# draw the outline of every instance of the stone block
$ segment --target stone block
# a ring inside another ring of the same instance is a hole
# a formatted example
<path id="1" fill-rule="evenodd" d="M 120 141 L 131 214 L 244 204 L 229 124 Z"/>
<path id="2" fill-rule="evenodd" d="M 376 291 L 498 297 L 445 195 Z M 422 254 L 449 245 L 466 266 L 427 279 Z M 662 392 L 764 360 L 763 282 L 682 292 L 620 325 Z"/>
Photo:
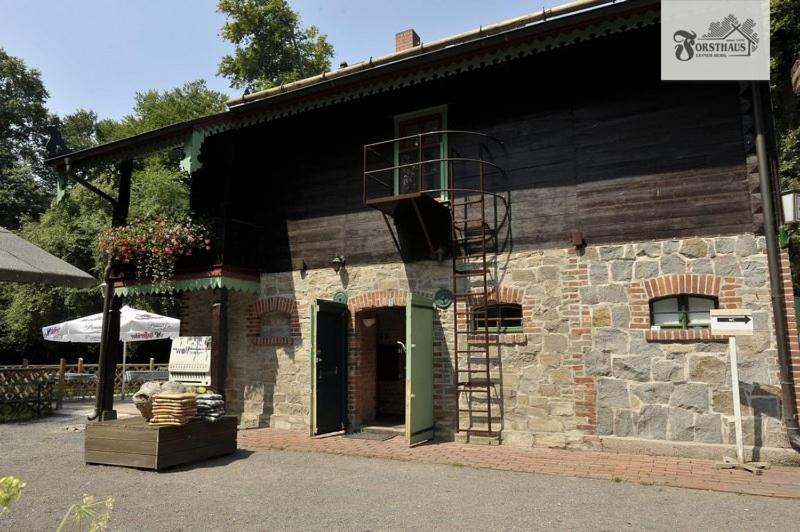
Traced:
<path id="1" fill-rule="evenodd" d="M 736 239 L 735 252 L 739 257 L 746 257 L 758 253 L 758 248 L 756 240 L 753 235 L 741 235 Z"/>
<path id="2" fill-rule="evenodd" d="M 615 305 L 612 309 L 611 321 L 611 325 L 616 328 L 627 328 L 630 323 L 630 311 L 628 305 Z"/>
<path id="3" fill-rule="evenodd" d="M 706 257 L 708 254 L 708 245 L 704 240 L 697 238 L 689 239 L 683 241 L 678 252 L 688 258 L 697 258 Z"/>
<path id="4" fill-rule="evenodd" d="M 637 245 L 636 252 L 637 256 L 659 257 L 662 252 L 662 247 L 661 242 L 646 242 Z"/>
<path id="5" fill-rule="evenodd" d="M 633 413 L 629 410 L 618 410 L 614 418 L 614 435 L 620 437 L 626 437 L 635 436 L 635 431 Z"/>
<path id="6" fill-rule="evenodd" d="M 540 363 L 544 366 L 550 368 L 555 368 L 561 366 L 561 357 L 559 354 L 551 353 L 543 353 L 539 358 Z"/>
<path id="7" fill-rule="evenodd" d="M 574 403 L 565 401 L 554 401 L 549 404 L 549 415 L 554 416 L 572 416 L 575 412 Z"/>
<path id="8" fill-rule="evenodd" d="M 741 277 L 742 273 L 739 261 L 734 255 L 722 255 L 714 258 L 715 275 L 720 276 L 728 276 Z"/>
<path id="9" fill-rule="evenodd" d="M 651 377 L 651 357 L 647 356 L 626 356 L 622 357 L 614 357 L 612 360 L 612 373 L 615 378 L 622 379 L 633 380 L 642 382 L 649 381 Z"/>
<path id="10" fill-rule="evenodd" d="M 626 382 L 621 380 L 610 378 L 600 378 L 598 381 L 597 399 L 599 407 L 603 407 L 630 408 L 630 401 L 628 393 L 628 386 Z"/>
<path id="11" fill-rule="evenodd" d="M 694 437 L 694 412 L 680 408 L 670 408 L 668 416 L 668 439 L 675 441 L 693 441 Z"/>
<path id="12" fill-rule="evenodd" d="M 543 344 L 543 351 L 555 353 L 563 353 L 566 351 L 568 343 L 566 336 L 558 334 L 548 334 L 544 337 Z"/>
<path id="13" fill-rule="evenodd" d="M 584 357 L 584 364 L 586 375 L 606 376 L 610 374 L 611 370 L 611 363 L 609 354 L 600 349 L 591 349 Z"/>
<path id="14" fill-rule="evenodd" d="M 721 238 L 715 238 L 714 243 L 715 250 L 717 254 L 726 254 L 733 253 L 735 248 L 736 243 L 736 239 L 732 237 L 725 237 Z"/>
<path id="15" fill-rule="evenodd" d="M 666 439 L 668 416 L 668 408 L 657 405 L 644 405 L 639 414 L 637 422 L 637 433 L 639 437 L 647 439 Z"/>
<path id="16" fill-rule="evenodd" d="M 742 269 L 745 286 L 752 287 L 765 287 L 768 283 L 768 272 L 767 265 L 764 261 L 748 260 L 742 262 Z"/>
<path id="17" fill-rule="evenodd" d="M 605 303 L 625 303 L 628 301 L 625 289 L 622 285 L 611 284 L 609 285 L 598 286 L 596 289 L 596 294 L 598 302 Z"/>
<path id="18" fill-rule="evenodd" d="M 609 276 L 608 263 L 604 261 L 592 261 L 589 265 L 589 277 L 591 285 L 601 285 L 609 283 Z"/>
<path id="19" fill-rule="evenodd" d="M 673 407 L 677 407 L 704 413 L 709 410 L 709 387 L 705 384 L 695 383 L 677 384 L 670 397 L 669 405 Z"/>
<path id="20" fill-rule="evenodd" d="M 713 356 L 691 356 L 689 359 L 689 380 L 711 384 L 724 384 L 726 375 L 726 363 L 718 358 Z"/>
<path id="21" fill-rule="evenodd" d="M 566 437 L 564 434 L 554 433 L 552 434 L 537 434 L 533 435 L 533 439 L 534 445 L 538 447 L 561 448 L 566 448 Z"/>
<path id="22" fill-rule="evenodd" d="M 593 305 L 599 303 L 597 294 L 596 287 L 592 286 L 584 286 L 580 287 L 579 291 L 581 303 L 587 305 Z"/>
<path id="23" fill-rule="evenodd" d="M 628 337 L 627 333 L 620 329 L 599 329 L 594 331 L 593 338 L 595 348 L 607 352 L 619 354 L 623 354 L 628 352 Z"/>
<path id="24" fill-rule="evenodd" d="M 556 397 L 560 396 L 559 386 L 552 384 L 543 384 L 538 387 L 539 395 L 546 397 Z"/>
<path id="25" fill-rule="evenodd" d="M 613 424 L 614 420 L 613 410 L 610 408 L 598 408 L 597 421 L 597 431 L 599 435 L 612 435 L 614 430 Z"/>
<path id="26" fill-rule="evenodd" d="M 712 394 L 712 411 L 714 412 L 731 415 L 734 415 L 733 404 L 733 396 L 732 391 L 720 390 L 714 390 Z"/>
<path id="27" fill-rule="evenodd" d="M 650 382 L 639 384 L 631 384 L 630 389 L 633 394 L 645 404 L 668 404 L 674 385 L 669 382 Z"/>
<path id="28" fill-rule="evenodd" d="M 559 268 L 556 266 L 542 266 L 537 269 L 537 274 L 540 281 L 549 280 L 557 280 L 559 273 Z"/>
<path id="29" fill-rule="evenodd" d="M 674 253 L 678 252 L 682 241 L 678 240 L 671 240 L 669 241 L 664 241 L 662 244 L 663 253 L 666 254 Z"/>
<path id="30" fill-rule="evenodd" d="M 592 312 L 592 327 L 607 327 L 611 325 L 611 311 L 609 307 L 604 306 L 595 308 Z"/>
<path id="31" fill-rule="evenodd" d="M 659 263 L 656 261 L 637 261 L 634 265 L 634 279 L 648 279 L 656 277 L 659 275 Z"/>
<path id="32" fill-rule="evenodd" d="M 633 262 L 629 261 L 618 260 L 613 262 L 612 261 L 610 268 L 612 281 L 619 282 L 630 282 L 632 278 Z"/>
<path id="33" fill-rule="evenodd" d="M 679 274 L 686 273 L 688 270 L 686 261 L 676 254 L 669 255 L 666 255 L 661 258 L 660 265 L 662 274 Z"/>
<path id="34" fill-rule="evenodd" d="M 551 372 L 552 382 L 556 384 L 574 384 L 572 369 L 568 368 L 561 368 Z"/>
<path id="35" fill-rule="evenodd" d="M 625 248 L 621 245 L 615 245 L 611 246 L 599 246 L 599 256 L 601 260 L 607 261 L 621 259 L 624 257 Z"/>
<path id="36" fill-rule="evenodd" d="M 700 258 L 702 259 L 697 259 L 690 262 L 691 272 L 698 274 L 713 274 L 713 263 L 710 259 L 706 258 Z"/>
<path id="37" fill-rule="evenodd" d="M 718 414 L 695 414 L 694 440 L 697 442 L 706 443 L 722 443 L 721 422 L 721 416 Z"/>
<path id="38" fill-rule="evenodd" d="M 527 424 L 529 429 L 535 432 L 559 432 L 563 431 L 563 425 L 562 420 L 548 417 L 534 417 L 529 419 Z"/>

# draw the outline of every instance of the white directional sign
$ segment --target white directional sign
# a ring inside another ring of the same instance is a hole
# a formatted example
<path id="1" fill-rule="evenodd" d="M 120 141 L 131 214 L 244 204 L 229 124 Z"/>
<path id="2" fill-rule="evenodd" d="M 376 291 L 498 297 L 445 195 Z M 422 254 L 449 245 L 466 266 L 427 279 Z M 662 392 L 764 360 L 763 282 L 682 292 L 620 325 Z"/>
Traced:
<path id="1" fill-rule="evenodd" d="M 711 321 L 710 326 L 711 334 L 716 335 L 728 336 L 747 335 L 753 335 L 753 322 L 752 311 L 747 309 L 713 309 L 709 312 Z"/>

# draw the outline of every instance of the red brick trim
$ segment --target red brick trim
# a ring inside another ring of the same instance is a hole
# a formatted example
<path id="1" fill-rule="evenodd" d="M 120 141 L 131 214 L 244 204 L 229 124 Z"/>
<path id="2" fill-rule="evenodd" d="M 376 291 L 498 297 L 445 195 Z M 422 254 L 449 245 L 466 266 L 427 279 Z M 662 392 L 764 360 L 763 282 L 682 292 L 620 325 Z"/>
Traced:
<path id="1" fill-rule="evenodd" d="M 301 339 L 298 306 L 294 299 L 283 297 L 274 296 L 265 298 L 258 298 L 255 303 L 248 306 L 247 313 L 247 319 L 246 334 L 250 343 L 256 345 L 271 345 L 275 346 L 290 345 Z M 267 337 L 260 335 L 261 321 L 264 315 L 275 312 L 286 314 L 290 316 L 290 336 L 280 337 L 273 336 Z"/>
<path id="2" fill-rule="evenodd" d="M 800 376 L 800 340 L 798 337 L 798 326 L 797 322 L 791 273 L 791 265 L 789 255 L 787 250 L 781 250 L 780 261 L 781 259 L 781 274 L 783 286 L 784 306 L 787 327 L 788 345 L 790 360 L 790 370 L 792 383 L 794 387 L 796 404 L 795 407 L 795 412 L 800 411 Z"/>
<path id="3" fill-rule="evenodd" d="M 718 298 L 720 308 L 737 308 L 743 303 L 738 291 L 742 284 L 734 277 L 720 277 L 708 274 L 672 274 L 631 283 L 629 287 L 629 299 L 631 311 L 630 329 L 646 329 L 645 336 L 647 341 L 682 342 L 704 341 L 719 342 L 727 341 L 727 337 L 711 335 L 707 329 L 699 330 L 665 330 L 655 331 L 651 330 L 649 303 L 653 299 L 681 294 L 704 295 Z"/>
<path id="4" fill-rule="evenodd" d="M 348 307 L 352 316 L 364 310 L 383 307 L 392 307 L 405 306 L 406 304 L 409 292 L 404 290 L 387 289 L 369 292 L 349 298 L 348 303 Z"/>

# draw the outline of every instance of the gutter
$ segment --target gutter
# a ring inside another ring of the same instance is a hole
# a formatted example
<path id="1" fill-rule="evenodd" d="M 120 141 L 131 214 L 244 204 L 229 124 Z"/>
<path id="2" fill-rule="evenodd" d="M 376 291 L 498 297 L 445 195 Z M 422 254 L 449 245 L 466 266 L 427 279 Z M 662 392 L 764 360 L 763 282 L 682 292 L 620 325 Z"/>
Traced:
<path id="1" fill-rule="evenodd" d="M 751 89 L 753 97 L 755 136 L 755 143 L 758 166 L 761 201 L 764 219 L 764 231 L 766 242 L 772 306 L 776 334 L 777 348 L 780 370 L 781 389 L 783 408 L 783 419 L 790 445 L 795 451 L 800 452 L 800 428 L 798 424 L 796 396 L 792 379 L 791 364 L 784 301 L 784 296 L 776 227 L 775 192 L 770 174 L 762 93 L 763 83 L 751 82 Z"/>
<path id="2" fill-rule="evenodd" d="M 601 6 L 619 3 L 621 0 L 576 0 L 576 1 L 511 19 L 475 29 L 456 35 L 447 37 L 404 50 L 373 58 L 331 71 L 314 76 L 231 99 L 226 102 L 228 108 L 267 98 L 283 93 L 335 79 L 425 53 L 439 50 L 474 40 L 527 26 L 534 23 L 539 23 L 557 17 Z"/>

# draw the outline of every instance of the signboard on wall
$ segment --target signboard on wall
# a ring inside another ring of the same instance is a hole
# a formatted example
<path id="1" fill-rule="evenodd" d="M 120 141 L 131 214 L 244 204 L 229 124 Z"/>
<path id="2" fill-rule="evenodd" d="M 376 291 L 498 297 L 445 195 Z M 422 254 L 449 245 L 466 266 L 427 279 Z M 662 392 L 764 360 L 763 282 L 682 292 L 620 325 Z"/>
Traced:
<path id="1" fill-rule="evenodd" d="M 169 380 L 190 384 L 210 385 L 211 367 L 211 336 L 194 336 L 190 337 L 177 337 L 173 339 L 168 367 L 170 375 Z"/>
<path id="2" fill-rule="evenodd" d="M 715 335 L 728 336 L 753 335 L 753 322 L 752 311 L 747 309 L 711 309 L 710 314 L 711 321 L 710 326 L 711 334 Z"/>

